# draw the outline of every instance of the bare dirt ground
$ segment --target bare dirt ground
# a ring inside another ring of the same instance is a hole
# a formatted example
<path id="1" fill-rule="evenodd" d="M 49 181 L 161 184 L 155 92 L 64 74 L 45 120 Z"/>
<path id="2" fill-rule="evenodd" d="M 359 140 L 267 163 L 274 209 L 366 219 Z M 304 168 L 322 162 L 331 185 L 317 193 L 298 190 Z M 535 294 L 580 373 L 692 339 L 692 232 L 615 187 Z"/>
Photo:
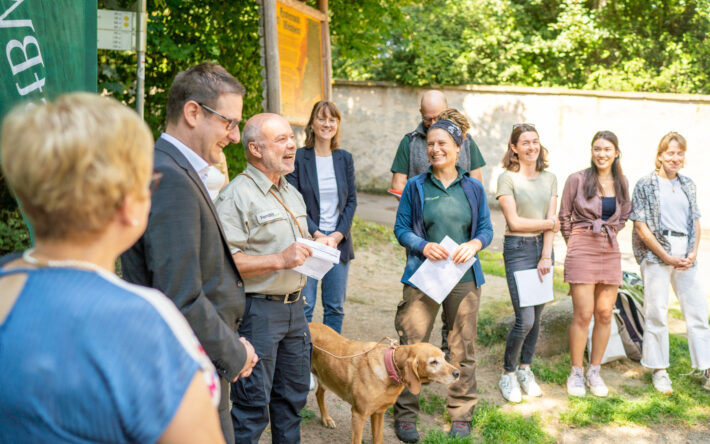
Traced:
<path id="1" fill-rule="evenodd" d="M 479 399 L 500 407 L 505 411 L 518 412 L 525 416 L 538 415 L 544 430 L 558 442 L 565 443 L 585 442 L 590 443 L 706 443 L 710 442 L 710 425 L 698 425 L 692 428 L 653 424 L 645 426 L 633 425 L 622 426 L 607 425 L 573 428 L 560 422 L 559 415 L 568 408 L 569 403 L 564 386 L 540 383 L 545 395 L 541 398 L 527 399 L 518 405 L 506 404 L 500 394 L 497 385 L 502 367 L 503 343 L 489 348 L 477 347 Z M 402 286 L 399 282 L 404 264 L 404 250 L 386 243 L 377 246 L 358 250 L 357 257 L 351 264 L 343 330 L 343 335 L 351 339 L 366 341 L 377 341 L 386 336 L 397 338 L 393 323 L 397 304 L 401 298 Z M 350 406 L 328 391 L 326 395 L 328 409 L 336 424 L 336 429 L 328 429 L 321 425 L 319 412 L 314 392 L 310 392 L 306 409 L 310 411 L 302 426 L 302 442 L 306 444 L 317 443 L 344 443 L 350 441 Z M 622 385 L 642 385 L 643 368 L 633 361 L 624 360 L 604 365 L 601 372 L 612 393 L 620 390 Z M 481 309 L 492 302 L 509 299 L 505 278 L 486 276 L 487 281 L 482 290 Z M 448 425 L 441 414 L 435 416 L 421 413 L 418 426 L 421 435 L 433 430 L 448 430 Z M 384 443 L 399 443 L 394 433 L 392 416 L 388 413 L 385 418 Z M 446 398 L 446 389 L 439 385 L 431 384 L 422 391 L 425 396 L 434 394 Z M 440 319 L 433 329 L 431 343 L 440 346 Z M 371 443 L 370 425 L 368 421 L 363 436 L 363 442 Z M 315 312 L 314 321 L 322 321 L 322 307 L 319 302 Z M 271 436 L 267 428 L 259 443 L 271 443 Z"/>

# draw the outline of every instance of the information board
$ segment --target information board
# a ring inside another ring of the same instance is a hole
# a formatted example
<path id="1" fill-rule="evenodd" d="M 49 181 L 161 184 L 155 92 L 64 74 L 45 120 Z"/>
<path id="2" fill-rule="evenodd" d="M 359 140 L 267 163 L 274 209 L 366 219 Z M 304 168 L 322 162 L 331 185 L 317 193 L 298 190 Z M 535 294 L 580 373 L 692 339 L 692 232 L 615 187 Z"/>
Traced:
<path id="1" fill-rule="evenodd" d="M 296 8 L 291 2 L 278 0 L 276 6 L 278 51 L 279 55 L 281 113 L 290 123 L 303 126 L 307 124 L 313 104 L 325 98 L 324 81 L 322 20 L 317 17 L 308 13 L 305 6 Z"/>

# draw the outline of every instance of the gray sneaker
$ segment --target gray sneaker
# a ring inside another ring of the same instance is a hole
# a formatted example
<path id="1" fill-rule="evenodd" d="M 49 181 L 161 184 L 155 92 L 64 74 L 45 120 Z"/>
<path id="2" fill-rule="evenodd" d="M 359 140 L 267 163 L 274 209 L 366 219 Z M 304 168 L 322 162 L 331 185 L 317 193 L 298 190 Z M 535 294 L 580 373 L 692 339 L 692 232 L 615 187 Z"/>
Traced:
<path id="1" fill-rule="evenodd" d="M 530 367 L 520 368 L 518 367 L 516 373 L 519 384 L 522 389 L 528 396 L 539 397 L 543 394 L 541 389 L 535 380 L 535 376 Z"/>
<path id="2" fill-rule="evenodd" d="M 567 393 L 571 396 L 580 397 L 584 397 L 586 394 L 585 383 L 585 379 L 583 371 L 581 367 L 572 366 L 570 375 L 567 380 Z"/>
<path id="3" fill-rule="evenodd" d="M 608 389 L 600 375 L 600 365 L 590 365 L 586 377 L 586 382 L 592 394 L 599 397 L 604 397 L 608 396 Z"/>
<path id="4" fill-rule="evenodd" d="M 703 373 L 703 380 L 702 387 L 706 390 L 710 391 L 710 369 L 706 369 Z"/>

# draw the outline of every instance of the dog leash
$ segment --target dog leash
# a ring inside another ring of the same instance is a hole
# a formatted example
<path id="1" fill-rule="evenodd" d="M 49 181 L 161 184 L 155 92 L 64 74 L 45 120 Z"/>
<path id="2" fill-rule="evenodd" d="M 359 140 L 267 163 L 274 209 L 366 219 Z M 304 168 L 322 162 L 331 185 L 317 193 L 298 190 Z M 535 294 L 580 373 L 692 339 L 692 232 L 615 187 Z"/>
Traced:
<path id="1" fill-rule="evenodd" d="M 346 356 L 338 356 L 328 351 L 313 344 L 312 343 L 313 347 L 320 351 L 325 353 L 334 358 L 339 359 L 345 359 L 357 357 L 366 354 L 375 349 L 378 345 L 382 344 L 385 340 L 389 341 L 390 347 L 397 348 L 398 346 L 397 341 L 389 337 L 384 337 L 381 339 L 369 349 L 363 352 L 357 354 Z"/>

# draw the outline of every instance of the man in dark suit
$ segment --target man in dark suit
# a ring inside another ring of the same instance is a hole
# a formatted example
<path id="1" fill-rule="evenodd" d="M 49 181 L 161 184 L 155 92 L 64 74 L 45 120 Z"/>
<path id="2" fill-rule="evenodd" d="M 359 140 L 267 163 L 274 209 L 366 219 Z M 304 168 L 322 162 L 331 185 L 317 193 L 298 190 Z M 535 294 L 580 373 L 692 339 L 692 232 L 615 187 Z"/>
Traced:
<path id="1" fill-rule="evenodd" d="M 234 443 L 234 430 L 231 421 L 229 399 L 229 383 L 248 375 L 258 359 L 251 344 L 236 333 L 244 312 L 245 296 L 242 278 L 234 263 L 219 219 L 204 183 L 209 165 L 218 163 L 224 146 L 240 141 L 239 127 L 245 90 L 239 82 L 221 66 L 213 63 L 202 63 L 177 74 L 168 94 L 167 128 L 155 144 L 154 168 L 162 174 L 161 184 L 153 195 L 148 225 L 145 233 L 134 246 L 121 256 L 123 277 L 130 282 L 159 289 L 172 299 L 188 321 L 221 377 L 221 401 L 218 412 L 226 442 Z"/>

